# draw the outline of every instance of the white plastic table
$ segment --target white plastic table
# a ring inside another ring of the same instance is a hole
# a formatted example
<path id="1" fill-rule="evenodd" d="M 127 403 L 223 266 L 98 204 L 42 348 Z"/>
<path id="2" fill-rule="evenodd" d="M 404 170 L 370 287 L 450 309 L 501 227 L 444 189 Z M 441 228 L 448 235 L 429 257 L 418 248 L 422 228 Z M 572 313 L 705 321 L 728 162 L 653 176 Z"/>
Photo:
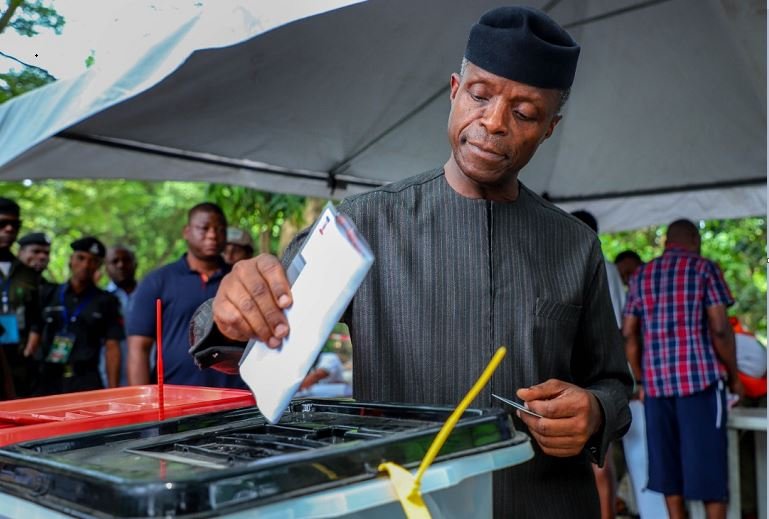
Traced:
<path id="1" fill-rule="evenodd" d="M 754 431 L 756 462 L 756 493 L 758 504 L 758 519 L 767 519 L 767 408 L 745 408 L 737 407 L 730 410 L 727 423 L 728 431 L 728 450 L 730 499 L 727 515 L 728 519 L 741 519 L 739 464 L 739 430 Z"/>

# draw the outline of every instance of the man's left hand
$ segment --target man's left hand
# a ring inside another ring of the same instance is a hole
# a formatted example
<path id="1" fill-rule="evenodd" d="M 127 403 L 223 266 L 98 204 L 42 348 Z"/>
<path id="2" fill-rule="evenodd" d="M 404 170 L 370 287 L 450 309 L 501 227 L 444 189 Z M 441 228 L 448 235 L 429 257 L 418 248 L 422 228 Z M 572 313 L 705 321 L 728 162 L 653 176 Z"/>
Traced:
<path id="1" fill-rule="evenodd" d="M 745 398 L 745 390 L 744 386 L 738 376 L 735 375 L 729 378 L 729 389 L 731 393 L 737 397 L 736 401 L 734 403 L 735 405 Z"/>
<path id="2" fill-rule="evenodd" d="M 518 390 L 516 395 L 525 402 L 528 408 L 543 416 L 539 418 L 518 411 L 518 416 L 528 427 L 530 432 L 545 454 L 560 457 L 574 456 L 580 453 L 591 436 L 600 429 L 603 419 L 601 408 L 597 399 L 591 392 L 572 384 L 555 379 L 550 379 L 543 383 Z"/>

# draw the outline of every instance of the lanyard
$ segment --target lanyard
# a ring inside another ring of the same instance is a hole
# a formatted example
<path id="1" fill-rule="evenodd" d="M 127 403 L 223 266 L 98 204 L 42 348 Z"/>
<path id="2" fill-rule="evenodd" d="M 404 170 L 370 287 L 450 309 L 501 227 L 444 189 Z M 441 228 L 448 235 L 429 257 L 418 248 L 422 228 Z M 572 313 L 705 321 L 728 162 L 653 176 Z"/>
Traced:
<path id="1" fill-rule="evenodd" d="M 9 296 L 9 291 L 11 280 L 9 270 L 9 274 L 0 287 L 0 300 L 2 307 L 0 310 L 3 313 L 7 313 L 10 311 Z"/>
<path id="2" fill-rule="evenodd" d="M 65 303 L 65 293 L 67 286 L 67 282 L 61 285 L 59 292 L 59 300 L 62 307 L 63 320 L 65 329 L 69 328 L 69 323 L 74 323 L 79 315 L 91 300 L 96 292 L 93 289 L 89 290 L 87 295 L 83 299 L 77 306 L 71 316 L 70 315 Z"/>

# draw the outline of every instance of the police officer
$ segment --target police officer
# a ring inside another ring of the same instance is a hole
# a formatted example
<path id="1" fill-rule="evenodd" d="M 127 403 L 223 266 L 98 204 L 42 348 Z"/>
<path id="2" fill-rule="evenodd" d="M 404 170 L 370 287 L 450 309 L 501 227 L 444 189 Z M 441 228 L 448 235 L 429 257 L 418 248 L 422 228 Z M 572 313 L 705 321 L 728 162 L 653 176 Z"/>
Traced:
<path id="1" fill-rule="evenodd" d="M 0 196 L 0 400 L 22 396 L 28 396 L 33 375 L 29 370 L 29 364 L 22 355 L 30 327 L 39 317 L 38 286 L 38 276 L 36 272 L 22 263 L 11 252 L 11 247 L 16 240 L 21 225 L 20 208 L 14 201 Z"/>
<path id="2" fill-rule="evenodd" d="M 124 337 L 118 300 L 115 296 L 96 287 L 94 283 L 95 275 L 101 266 L 105 256 L 105 246 L 95 237 L 85 237 L 71 243 L 72 253 L 69 263 L 71 277 L 67 282 L 46 290 L 42 298 L 43 316 L 39 331 L 33 334 L 32 340 L 25 354 L 33 355 L 38 347 L 42 345 L 43 371 L 44 375 L 37 393 L 43 395 L 73 392 L 104 388 L 97 369 L 102 343 L 106 349 L 107 377 L 109 387 L 118 386 L 121 359 L 119 343 Z"/>
<path id="3" fill-rule="evenodd" d="M 18 258 L 21 262 L 39 273 L 41 286 L 53 285 L 56 284 L 48 280 L 42 275 L 50 263 L 51 240 L 45 233 L 39 232 L 33 232 L 25 235 L 18 240 L 19 247 Z"/>

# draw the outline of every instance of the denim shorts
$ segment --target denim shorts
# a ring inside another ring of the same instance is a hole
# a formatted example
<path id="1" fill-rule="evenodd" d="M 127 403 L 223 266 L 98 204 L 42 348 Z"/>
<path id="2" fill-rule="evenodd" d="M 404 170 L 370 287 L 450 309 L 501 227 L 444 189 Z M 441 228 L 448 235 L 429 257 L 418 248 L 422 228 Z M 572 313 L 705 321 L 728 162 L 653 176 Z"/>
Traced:
<path id="1" fill-rule="evenodd" d="M 648 488 L 666 495 L 681 495 L 687 500 L 717 501 L 728 502 L 728 476 L 726 414 L 726 394 L 723 382 L 719 381 L 702 391 L 682 397 L 648 397 L 644 400 L 649 462 L 649 475 Z"/>

